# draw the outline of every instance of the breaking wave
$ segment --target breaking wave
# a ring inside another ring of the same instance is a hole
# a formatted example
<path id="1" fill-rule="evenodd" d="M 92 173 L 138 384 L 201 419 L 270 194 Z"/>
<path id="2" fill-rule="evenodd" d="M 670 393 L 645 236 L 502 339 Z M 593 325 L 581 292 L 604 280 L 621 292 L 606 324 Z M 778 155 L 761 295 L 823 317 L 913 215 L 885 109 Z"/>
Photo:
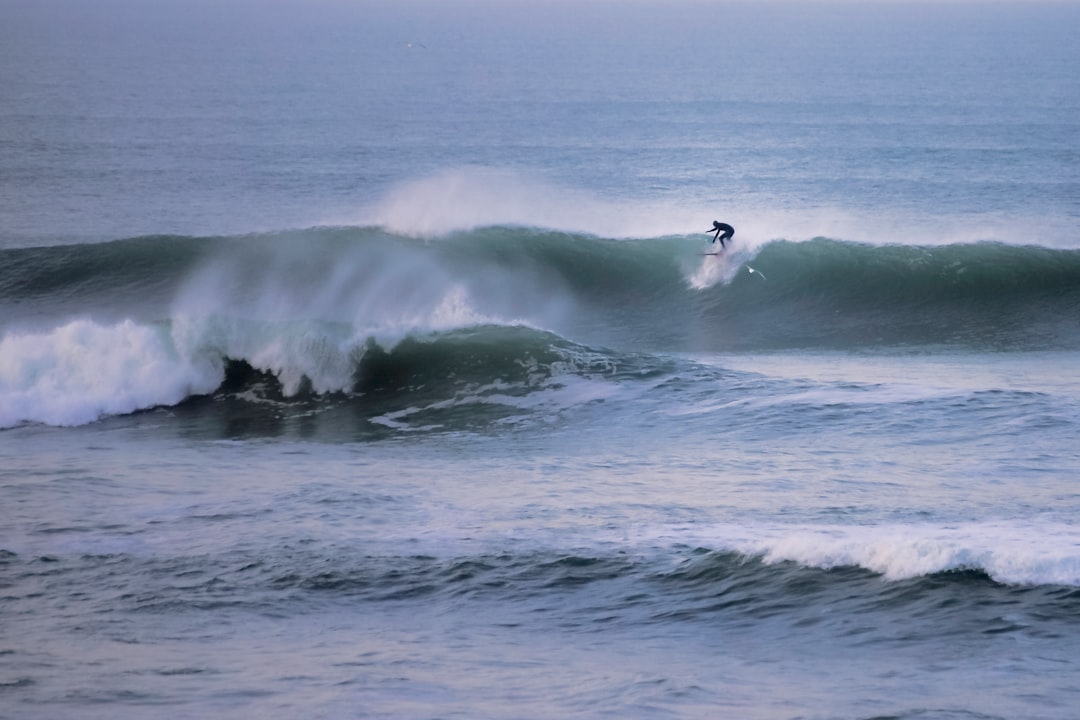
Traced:
<path id="1" fill-rule="evenodd" d="M 424 392 L 448 399 L 467 386 L 535 391 L 553 378 L 658 371 L 673 354 L 817 349 L 855 351 L 949 348 L 974 351 L 1080 348 L 1080 251 L 985 243 L 933 246 L 878 246 L 823 239 L 746 244 L 739 238 L 726 256 L 704 256 L 711 246 L 703 234 L 620 240 L 527 227 L 496 226 L 425 239 L 395 234 L 379 227 L 329 228 L 225 238 L 144 237 L 102 244 L 13 249 L 0 252 L 0 427 L 26 422 L 72 425 L 224 391 L 247 392 L 255 382 L 271 396 Z"/>

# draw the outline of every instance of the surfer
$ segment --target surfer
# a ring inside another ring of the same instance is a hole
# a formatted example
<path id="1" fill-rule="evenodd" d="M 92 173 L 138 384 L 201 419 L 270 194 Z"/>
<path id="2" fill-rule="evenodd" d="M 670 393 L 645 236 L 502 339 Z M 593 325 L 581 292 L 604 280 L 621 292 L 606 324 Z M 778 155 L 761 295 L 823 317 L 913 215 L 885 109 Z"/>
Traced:
<path id="1" fill-rule="evenodd" d="M 725 241 L 730 240 L 734 234 L 734 229 L 731 225 L 717 221 L 713 221 L 713 228 L 706 232 L 715 232 L 716 233 L 712 241 L 714 243 L 718 240 L 720 241 L 722 248 L 726 248 Z"/>

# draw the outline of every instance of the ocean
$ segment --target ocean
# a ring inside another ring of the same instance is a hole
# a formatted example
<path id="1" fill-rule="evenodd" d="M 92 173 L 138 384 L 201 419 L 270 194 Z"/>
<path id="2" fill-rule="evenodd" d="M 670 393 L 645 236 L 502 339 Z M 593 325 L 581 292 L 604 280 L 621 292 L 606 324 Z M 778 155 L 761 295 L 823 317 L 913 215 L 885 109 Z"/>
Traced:
<path id="1" fill-rule="evenodd" d="M 1062 719 L 1080 717 L 1080 90 L 1080 4 L 1063 2 L 728 2 L 720 0 L 430 0 L 360 1 L 0 0 L 0 718 L 427 718 Z M 737 230 L 723 251 L 706 231 L 716 219 Z"/>

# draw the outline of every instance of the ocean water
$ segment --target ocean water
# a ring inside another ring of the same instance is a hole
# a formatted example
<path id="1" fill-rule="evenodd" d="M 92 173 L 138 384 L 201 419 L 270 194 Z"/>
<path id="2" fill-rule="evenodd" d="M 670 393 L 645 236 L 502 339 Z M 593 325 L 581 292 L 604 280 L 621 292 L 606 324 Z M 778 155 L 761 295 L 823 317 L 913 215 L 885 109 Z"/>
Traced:
<path id="1" fill-rule="evenodd" d="M 0 0 L 0 718 L 31 718 L 1076 718 L 1080 710 L 1080 69 L 1080 6 L 1072 3 L 875 3 L 498 0 L 346 2 Z M 720 256 L 705 231 L 717 218 L 737 228 Z"/>

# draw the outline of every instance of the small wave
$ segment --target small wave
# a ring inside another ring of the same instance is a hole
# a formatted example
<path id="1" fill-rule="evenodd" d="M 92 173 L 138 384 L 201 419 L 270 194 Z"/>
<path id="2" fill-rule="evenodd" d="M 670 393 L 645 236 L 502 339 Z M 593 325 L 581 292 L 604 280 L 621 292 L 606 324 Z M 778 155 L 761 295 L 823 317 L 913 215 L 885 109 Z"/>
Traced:
<path id="1" fill-rule="evenodd" d="M 1022 630 L 1051 631 L 1062 623 L 1074 624 L 1079 596 L 1073 586 L 1053 579 L 1021 586 L 997 581 L 978 569 L 956 569 L 885 581 L 879 574 L 852 564 L 826 568 L 790 562 L 771 562 L 736 552 L 693 549 L 676 555 L 555 548 L 481 553 L 359 552 L 342 548 L 323 550 L 316 549 L 255 558 L 239 555 L 218 558 L 213 569 L 213 581 L 175 584 L 174 576 L 206 575 L 206 557 L 171 558 L 161 563 L 127 555 L 88 555 L 64 561 L 93 570 L 107 564 L 150 579 L 144 594 L 124 596 L 133 609 L 195 607 L 224 602 L 234 604 L 277 602 L 303 605 L 345 598 L 350 602 L 429 602 L 433 597 L 448 605 L 492 602 L 531 605 L 566 614 L 567 627 L 704 621 L 741 627 L 767 619 L 788 623 L 800 635 L 820 623 L 831 637 L 850 637 L 855 642 L 866 642 L 866 634 L 884 641 L 897 632 L 938 637 L 947 629 L 990 634 Z M 586 604 L 560 602 L 552 605 L 552 598 L 579 594 L 588 599 Z M 22 557 L 13 558 L 13 576 L 20 574 Z"/>
<path id="2" fill-rule="evenodd" d="M 892 582 L 955 572 L 981 572 L 998 583 L 1017 586 L 1034 585 L 1080 587 L 1080 536 L 1074 526 L 1048 521 L 1033 525 L 1020 522 L 989 522 L 942 526 L 917 524 L 860 526 L 757 527 L 752 532 L 717 529 L 718 537 L 697 539 L 702 544 L 757 559 L 766 564 L 793 563 L 806 567 L 825 569 L 855 567 L 877 574 Z"/>

